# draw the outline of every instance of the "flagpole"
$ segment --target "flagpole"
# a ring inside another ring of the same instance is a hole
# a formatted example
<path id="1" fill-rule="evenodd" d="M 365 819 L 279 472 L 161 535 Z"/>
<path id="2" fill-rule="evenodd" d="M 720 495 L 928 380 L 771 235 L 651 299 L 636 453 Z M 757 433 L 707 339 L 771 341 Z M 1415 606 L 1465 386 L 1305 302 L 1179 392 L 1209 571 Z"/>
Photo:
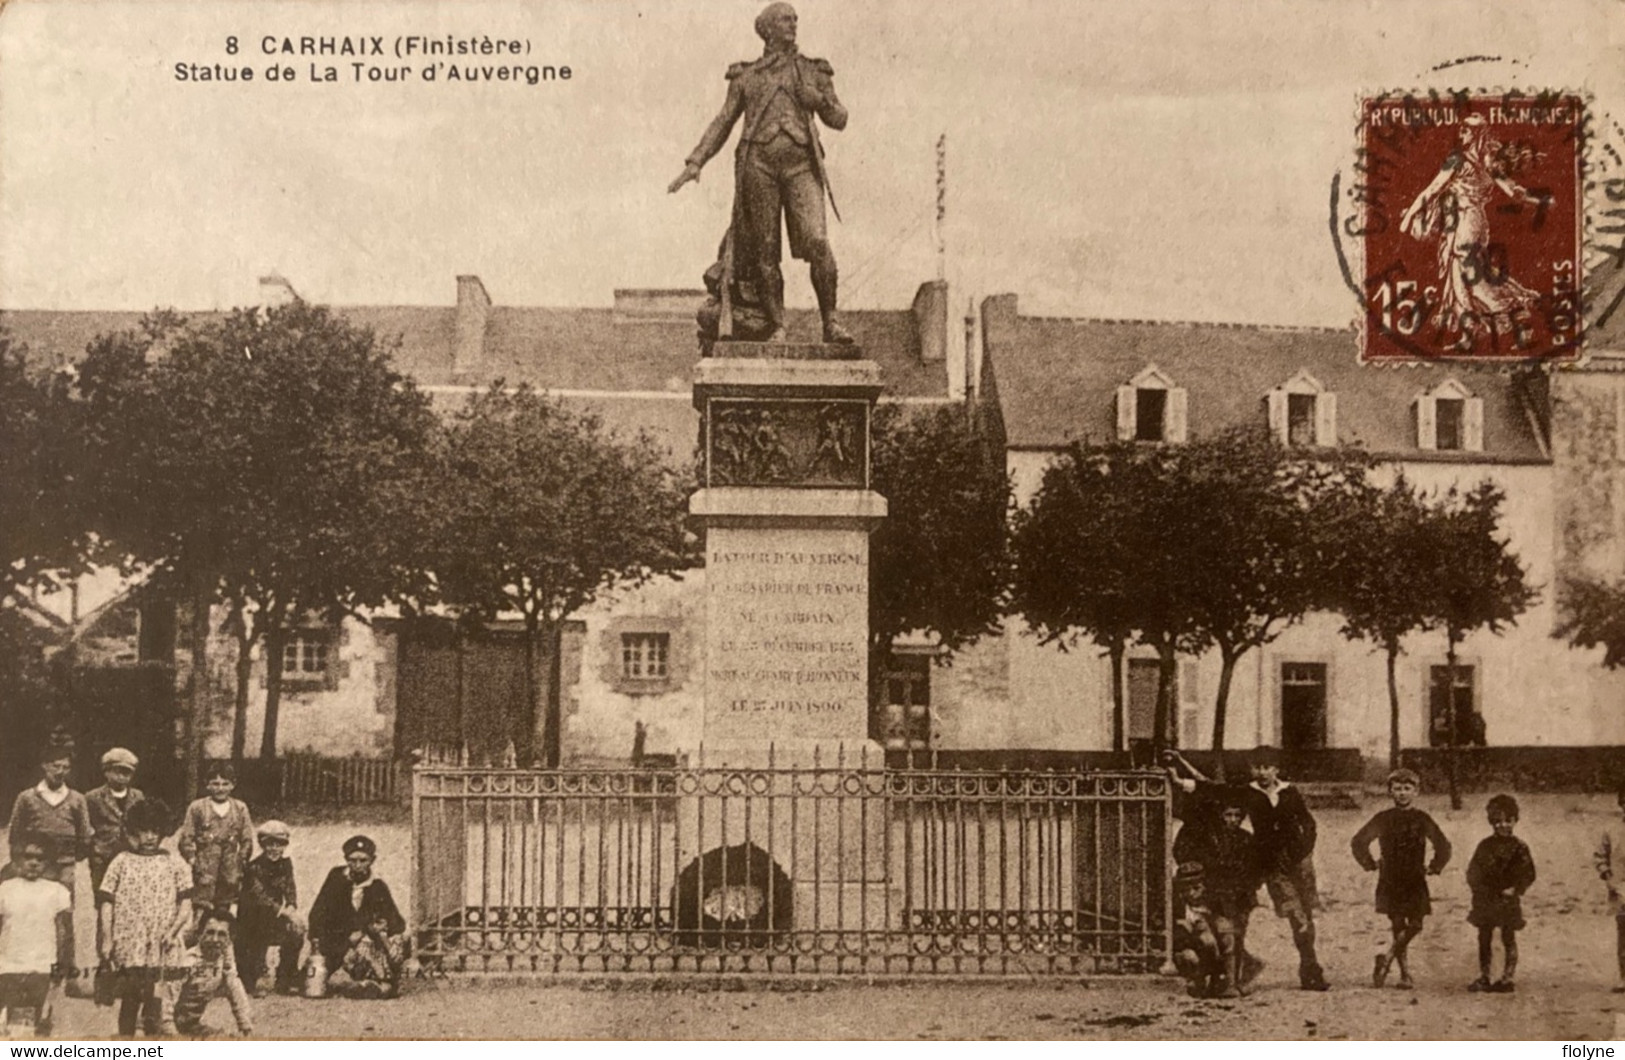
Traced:
<path id="1" fill-rule="evenodd" d="M 936 202 L 934 228 L 937 256 L 937 281 L 945 281 L 946 277 L 945 219 L 946 193 L 946 132 L 940 135 L 936 145 Z"/>

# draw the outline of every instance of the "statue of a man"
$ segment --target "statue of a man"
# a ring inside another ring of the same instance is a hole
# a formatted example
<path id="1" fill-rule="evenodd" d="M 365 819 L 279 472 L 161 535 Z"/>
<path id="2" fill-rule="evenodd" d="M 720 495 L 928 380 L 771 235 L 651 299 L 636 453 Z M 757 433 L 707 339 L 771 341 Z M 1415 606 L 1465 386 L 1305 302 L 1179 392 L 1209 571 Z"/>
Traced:
<path id="1" fill-rule="evenodd" d="M 852 343 L 852 337 L 837 321 L 837 264 L 828 240 L 824 204 L 828 186 L 814 115 L 835 131 L 843 129 L 849 116 L 835 94 L 830 63 L 800 55 L 796 46 L 797 14 L 787 2 L 770 4 L 756 19 L 755 29 L 766 45 L 761 59 L 730 65 L 725 103 L 668 189 L 672 193 L 698 178 L 702 167 L 720 150 L 741 118 L 744 122 L 736 153 L 735 203 L 730 233 L 733 271 L 751 282 L 771 331 L 766 341 L 785 341 L 781 247 L 781 215 L 788 230 L 792 257 L 807 261 L 823 324 L 823 340 L 828 343 Z"/>

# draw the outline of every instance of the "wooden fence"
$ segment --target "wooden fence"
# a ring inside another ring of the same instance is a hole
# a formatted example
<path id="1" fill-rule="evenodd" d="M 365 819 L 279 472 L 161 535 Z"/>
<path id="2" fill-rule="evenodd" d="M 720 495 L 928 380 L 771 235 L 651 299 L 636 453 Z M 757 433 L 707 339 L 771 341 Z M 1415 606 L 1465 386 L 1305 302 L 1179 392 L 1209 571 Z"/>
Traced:
<path id="1" fill-rule="evenodd" d="M 238 794 L 252 803 L 282 806 L 327 806 L 340 807 L 375 804 L 405 803 L 411 793 L 411 765 L 386 757 L 330 757 L 311 754 L 289 754 L 267 762 L 252 758 L 239 766 Z"/>

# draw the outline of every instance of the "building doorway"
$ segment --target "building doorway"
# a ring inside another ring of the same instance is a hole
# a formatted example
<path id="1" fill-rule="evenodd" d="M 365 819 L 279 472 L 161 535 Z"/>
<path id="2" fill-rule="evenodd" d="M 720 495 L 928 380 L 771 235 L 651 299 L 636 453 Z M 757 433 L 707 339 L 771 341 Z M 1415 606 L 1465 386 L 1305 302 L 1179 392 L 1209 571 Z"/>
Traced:
<path id="1" fill-rule="evenodd" d="M 1484 746 L 1486 741 L 1483 717 L 1477 710 L 1476 687 L 1476 671 L 1474 666 L 1457 664 L 1454 691 L 1456 730 L 1455 746 Z M 1430 668 L 1429 700 L 1430 708 L 1430 746 L 1450 746 L 1450 723 L 1449 666 L 1435 665 Z"/>
<path id="2" fill-rule="evenodd" d="M 1280 728 L 1282 748 L 1286 750 L 1318 750 L 1327 746 L 1327 666 L 1323 663 L 1286 662 L 1281 664 Z"/>
<path id="3" fill-rule="evenodd" d="M 1124 733 L 1128 750 L 1132 752 L 1136 763 L 1151 764 L 1150 751 L 1155 736 L 1160 662 L 1154 658 L 1129 658 L 1127 662 L 1125 707 L 1126 715 Z M 1177 745 L 1179 731 L 1178 710 L 1170 707 L 1168 738 L 1170 742 Z M 1176 672 L 1174 686 L 1170 691 L 1171 703 L 1177 705 L 1179 692 Z"/>

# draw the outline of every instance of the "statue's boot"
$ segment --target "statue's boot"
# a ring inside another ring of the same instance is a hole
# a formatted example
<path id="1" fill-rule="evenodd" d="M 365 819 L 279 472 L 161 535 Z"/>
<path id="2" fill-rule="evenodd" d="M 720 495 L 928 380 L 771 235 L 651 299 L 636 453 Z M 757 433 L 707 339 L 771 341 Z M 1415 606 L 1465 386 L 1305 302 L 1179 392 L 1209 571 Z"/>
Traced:
<path id="1" fill-rule="evenodd" d="M 775 290 L 775 285 L 770 282 L 762 285 L 761 305 L 762 313 L 769 326 L 768 336 L 762 341 L 769 343 L 784 343 L 788 341 L 788 335 L 785 323 L 785 310 L 781 291 Z"/>
<path id="2" fill-rule="evenodd" d="M 823 341 L 827 344 L 853 345 L 855 338 L 837 322 L 837 304 L 838 272 L 833 255 L 825 244 L 815 253 L 811 262 L 811 277 L 823 324 Z"/>
<path id="3" fill-rule="evenodd" d="M 823 324 L 823 341 L 827 344 L 849 345 L 855 343 L 855 339 L 850 332 L 837 322 L 834 313 L 824 315 Z"/>

